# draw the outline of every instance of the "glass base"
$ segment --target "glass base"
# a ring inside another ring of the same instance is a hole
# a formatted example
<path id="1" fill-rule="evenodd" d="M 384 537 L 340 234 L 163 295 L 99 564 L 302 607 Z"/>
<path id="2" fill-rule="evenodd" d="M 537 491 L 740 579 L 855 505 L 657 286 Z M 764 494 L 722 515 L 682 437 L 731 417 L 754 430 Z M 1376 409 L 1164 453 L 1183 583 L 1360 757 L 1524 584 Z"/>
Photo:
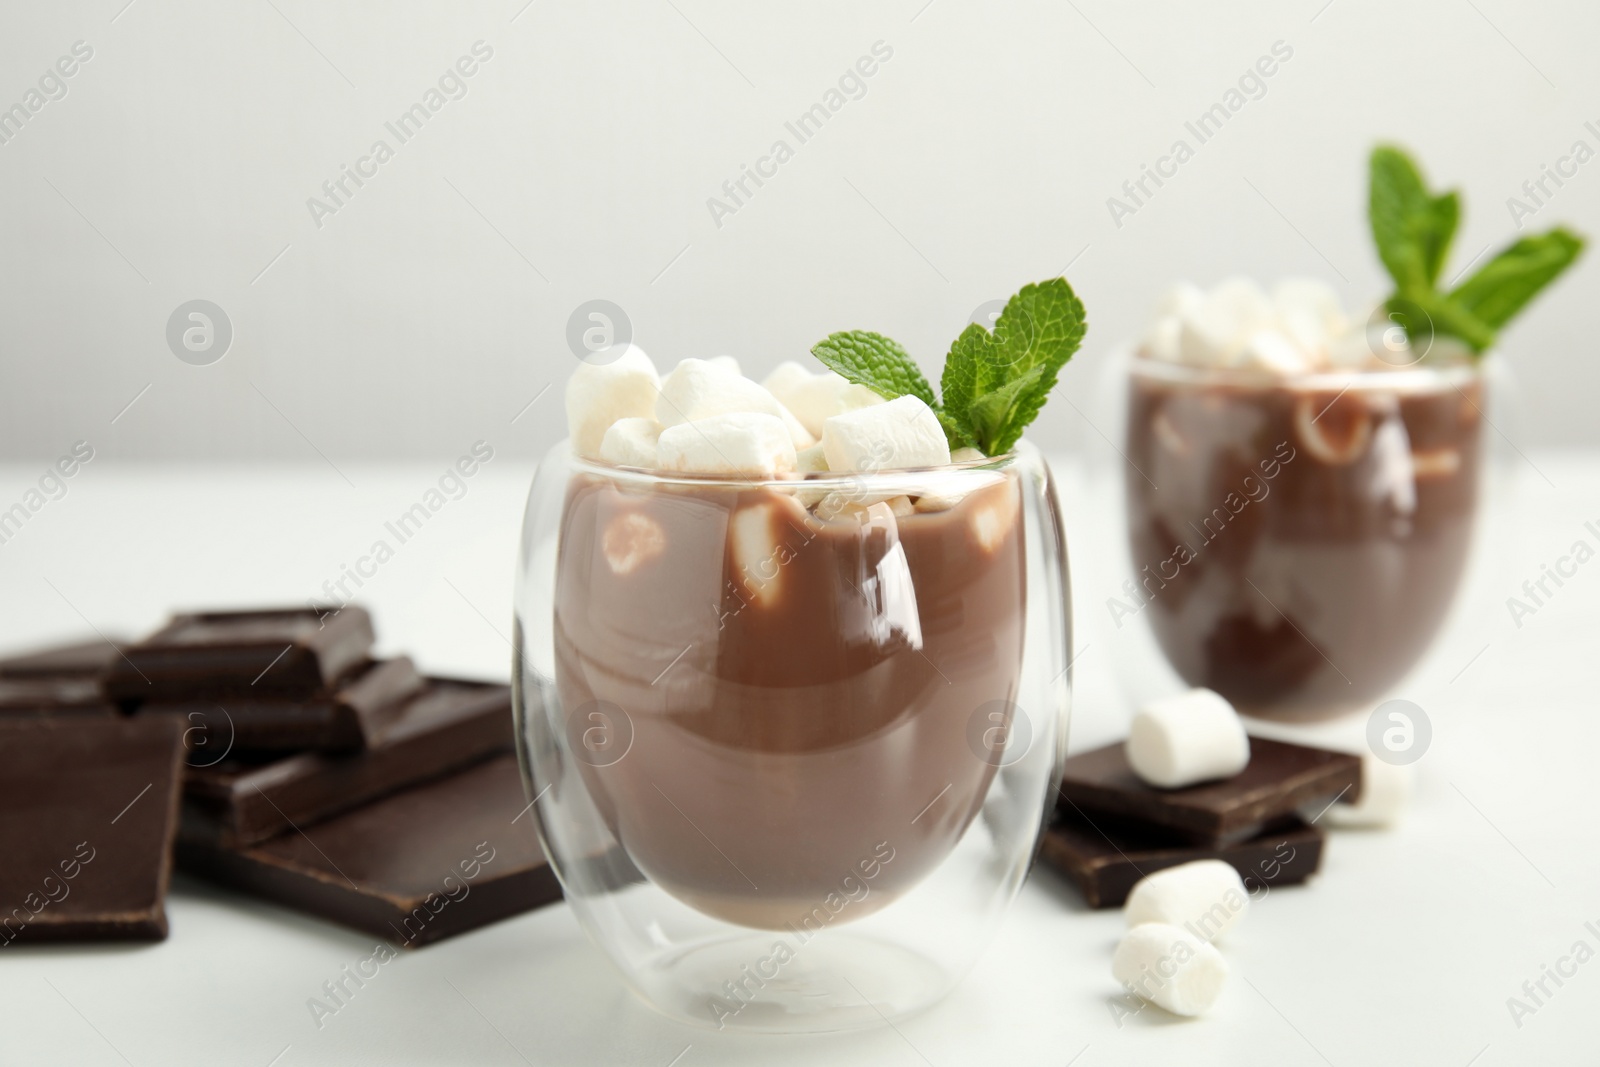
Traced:
<path id="1" fill-rule="evenodd" d="M 647 962 L 634 977 L 637 992 L 650 1006 L 676 1020 L 709 1029 L 769 1033 L 836 1032 L 880 1026 L 923 1010 L 944 996 L 952 986 L 948 972 L 932 960 L 902 946 L 846 931 L 827 931 L 802 942 L 800 933 L 754 932 L 680 947 Z"/>

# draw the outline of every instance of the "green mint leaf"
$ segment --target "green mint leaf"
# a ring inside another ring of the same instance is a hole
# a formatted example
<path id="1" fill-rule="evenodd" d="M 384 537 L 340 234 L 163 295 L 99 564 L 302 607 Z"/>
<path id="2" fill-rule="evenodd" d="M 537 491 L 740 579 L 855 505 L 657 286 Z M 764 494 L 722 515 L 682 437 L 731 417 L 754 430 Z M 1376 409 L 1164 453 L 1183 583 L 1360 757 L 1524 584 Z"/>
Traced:
<path id="1" fill-rule="evenodd" d="M 1402 150 L 1392 146 L 1380 146 L 1372 152 L 1370 163 L 1369 216 L 1379 256 L 1402 294 L 1432 290 L 1443 267 L 1460 218 L 1459 197 L 1453 190 L 1435 198 L 1428 191 L 1418 167 Z"/>
<path id="2" fill-rule="evenodd" d="M 1449 301 L 1470 313 L 1493 330 L 1501 328 L 1544 288 L 1569 267 L 1583 250 L 1585 240 L 1570 231 L 1559 227 L 1544 234 L 1522 238 L 1501 252 L 1449 294 Z"/>
<path id="3" fill-rule="evenodd" d="M 1423 247 L 1426 275 L 1430 285 L 1435 285 L 1446 261 L 1460 220 L 1460 202 L 1458 193 L 1452 190 L 1431 201 L 1428 214 L 1420 220 L 1418 238 Z"/>
<path id="4" fill-rule="evenodd" d="M 1064 277 L 1025 286 L 1007 302 L 992 331 L 970 323 L 951 345 L 940 380 L 945 400 L 942 406 L 919 369 L 902 347 L 885 336 L 865 331 L 836 332 L 814 346 L 811 351 L 826 366 L 852 382 L 866 386 L 890 399 L 910 393 L 934 409 L 952 450 L 975 446 L 991 457 L 1008 453 L 1043 407 L 1061 369 L 1079 348 L 1087 328 L 1083 306 Z"/>
<path id="5" fill-rule="evenodd" d="M 940 385 L 944 400 L 944 410 L 954 424 L 958 426 L 969 439 L 973 438 L 969 410 L 973 400 L 987 385 L 986 377 L 989 364 L 986 354 L 987 347 L 994 342 L 991 334 L 980 325 L 973 323 L 967 326 L 952 344 L 945 361 Z"/>
<path id="6" fill-rule="evenodd" d="M 1574 262 L 1585 246 L 1582 237 L 1562 228 L 1516 241 L 1447 295 L 1438 291 L 1438 281 L 1460 218 L 1460 200 L 1454 191 L 1435 198 L 1429 193 L 1418 167 L 1404 151 L 1392 146 L 1378 146 L 1370 159 L 1369 217 L 1379 256 L 1397 285 L 1385 305 L 1392 319 L 1404 326 L 1414 346 L 1435 334 L 1455 336 L 1480 355 L 1495 343 L 1496 334 L 1540 292 Z"/>
<path id="7" fill-rule="evenodd" d="M 1409 296 L 1397 295 L 1389 297 L 1385 306 L 1391 320 L 1402 326 L 1413 349 L 1429 350 L 1433 335 L 1446 335 L 1458 338 L 1476 353 L 1481 353 L 1491 347 L 1495 339 L 1495 330 L 1466 309 L 1437 293 L 1425 292 Z"/>
<path id="8" fill-rule="evenodd" d="M 1026 286 L 1008 301 L 991 332 L 976 324 L 968 325 L 951 346 L 941 380 L 946 412 L 967 430 L 979 448 L 989 455 L 1000 455 L 1010 450 L 1043 407 L 1062 367 L 1078 349 L 1087 327 L 1083 306 L 1064 277 Z"/>
<path id="9" fill-rule="evenodd" d="M 999 455 L 1009 451 L 1021 434 L 1023 426 L 1016 423 L 1016 411 L 1019 400 L 1024 394 L 1036 388 L 1047 370 L 1046 366 L 1040 365 L 974 400 L 969 408 L 969 417 L 975 438 L 988 443 L 993 450 L 985 449 L 986 454 Z"/>
<path id="10" fill-rule="evenodd" d="M 935 413 L 946 435 L 949 446 L 952 451 L 965 447 L 975 447 L 975 441 L 966 424 L 958 421 L 945 410 L 936 408 Z"/>
<path id="11" fill-rule="evenodd" d="M 866 386 L 889 400 L 907 394 L 915 395 L 936 410 L 940 407 L 931 385 L 903 347 L 891 339 L 869 331 L 835 332 L 811 348 L 812 354 L 827 367 L 853 383 Z"/>
<path id="12" fill-rule="evenodd" d="M 1016 304 L 1020 304 L 1034 324 L 1035 331 L 1024 376 L 1036 367 L 1042 369 L 1037 381 L 1019 392 L 1004 431 L 992 443 L 986 454 L 999 455 L 1010 451 L 1025 430 L 1037 417 L 1055 386 L 1060 371 L 1078 350 L 1087 331 L 1087 321 L 1084 306 L 1064 277 L 1024 287 L 1008 304 L 997 323 L 999 329 Z"/>

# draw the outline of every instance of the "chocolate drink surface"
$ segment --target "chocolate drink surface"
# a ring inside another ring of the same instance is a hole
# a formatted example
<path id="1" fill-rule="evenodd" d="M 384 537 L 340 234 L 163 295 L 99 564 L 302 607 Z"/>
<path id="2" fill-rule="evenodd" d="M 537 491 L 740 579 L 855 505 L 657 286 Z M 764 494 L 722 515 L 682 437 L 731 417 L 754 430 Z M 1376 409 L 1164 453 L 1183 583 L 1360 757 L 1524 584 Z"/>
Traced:
<path id="1" fill-rule="evenodd" d="M 1483 396 L 1481 375 L 1471 366 L 1319 376 L 1306 381 L 1258 379 L 1136 364 L 1130 398 L 1126 481 L 1136 597 L 1167 657 L 1186 682 L 1215 689 L 1247 714 L 1314 718 L 1359 708 L 1381 698 L 1425 651 L 1450 606 L 1469 548 L 1478 491 Z"/>
<path id="2" fill-rule="evenodd" d="M 788 489 L 679 481 L 632 489 L 600 476 L 578 476 L 569 489 L 562 522 L 555 603 L 556 686 L 578 767 L 608 826 L 639 869 L 680 900 L 720 919 L 765 929 L 800 923 L 819 906 L 847 903 L 839 918 L 857 919 L 893 901 L 943 861 L 980 807 L 997 768 L 969 739 L 972 722 L 1017 695 L 1024 635 L 1025 569 L 1018 476 L 1007 472 L 944 511 L 895 516 L 882 504 L 861 518 L 818 519 Z M 585 758 L 589 730 L 624 729 L 602 758 Z"/>

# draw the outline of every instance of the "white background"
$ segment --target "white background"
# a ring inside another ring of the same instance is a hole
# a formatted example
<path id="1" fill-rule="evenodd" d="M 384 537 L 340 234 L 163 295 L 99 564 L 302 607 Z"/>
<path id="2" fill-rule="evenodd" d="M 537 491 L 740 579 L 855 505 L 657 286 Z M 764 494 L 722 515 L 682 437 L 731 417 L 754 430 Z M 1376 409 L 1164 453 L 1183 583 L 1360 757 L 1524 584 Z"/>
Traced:
<path id="1" fill-rule="evenodd" d="M 1051 450 L 1084 440 L 1096 366 L 1114 343 L 1137 332 L 1161 288 L 1176 277 L 1320 275 L 1354 304 L 1385 292 L 1364 220 L 1365 154 L 1379 137 L 1412 145 L 1436 183 L 1463 187 L 1468 214 L 1450 271 L 1517 235 L 1504 201 L 1581 137 L 1600 150 L 1584 121 L 1600 122 L 1600 7 L 1577 0 L 1308 0 L 1181 2 L 901 0 L 891 3 L 738 4 L 729 0 L 497 0 L 481 3 L 148 0 L 37 4 L 6 0 L 0 14 L 0 107 L 14 103 L 78 39 L 95 55 L 0 153 L 0 456 L 45 458 L 83 437 L 114 458 L 446 459 L 482 437 L 509 454 L 533 456 L 560 436 L 559 384 L 573 366 L 564 327 L 580 302 L 606 297 L 628 310 L 637 340 L 661 361 L 728 351 L 760 373 L 838 328 L 875 328 L 903 340 L 931 371 L 975 307 L 1066 268 L 1090 309 L 1090 337 L 1034 435 Z M 1592 254 L 1503 339 L 1528 395 L 1528 443 L 1600 442 L 1591 400 L 1600 384 L 1590 325 L 1598 267 Z M 894 58 L 735 215 L 715 226 L 705 201 L 767 149 L 797 117 L 880 39 Z M 1146 206 L 1117 229 L 1105 204 L 1281 39 L 1294 55 Z M 193 297 L 221 304 L 235 327 L 232 351 L 208 368 L 180 364 L 163 338 L 170 312 Z M 399 145 L 384 129 L 480 39 L 494 56 L 409 144 Z M 305 202 L 382 136 L 397 154 L 319 230 Z M 1600 158 L 1580 170 L 1524 231 L 1564 222 L 1600 234 Z"/>

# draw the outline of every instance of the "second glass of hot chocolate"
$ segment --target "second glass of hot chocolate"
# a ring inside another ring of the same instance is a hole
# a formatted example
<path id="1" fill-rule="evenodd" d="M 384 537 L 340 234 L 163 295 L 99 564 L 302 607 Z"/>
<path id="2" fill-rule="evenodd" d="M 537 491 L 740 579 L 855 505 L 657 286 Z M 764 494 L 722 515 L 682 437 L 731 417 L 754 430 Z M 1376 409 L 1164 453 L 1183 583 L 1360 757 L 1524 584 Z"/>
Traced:
<path id="1" fill-rule="evenodd" d="M 1424 354 L 1410 349 L 1381 320 L 1370 330 L 1338 321 L 1337 303 L 1306 282 L 1276 293 L 1279 318 L 1300 308 L 1306 326 L 1316 317 L 1335 359 L 1294 361 L 1291 349 L 1268 340 L 1222 360 L 1205 346 L 1203 305 L 1188 312 L 1202 327 L 1153 334 L 1132 363 L 1129 386 L 1125 481 L 1136 600 L 1167 657 L 1184 681 L 1216 690 L 1249 716 L 1317 720 L 1370 709 L 1410 670 L 1428 647 L 1450 608 L 1470 548 L 1482 465 L 1484 378 L 1479 362 L 1440 343 Z M 1243 283 L 1233 283 L 1235 303 L 1251 302 Z"/>

